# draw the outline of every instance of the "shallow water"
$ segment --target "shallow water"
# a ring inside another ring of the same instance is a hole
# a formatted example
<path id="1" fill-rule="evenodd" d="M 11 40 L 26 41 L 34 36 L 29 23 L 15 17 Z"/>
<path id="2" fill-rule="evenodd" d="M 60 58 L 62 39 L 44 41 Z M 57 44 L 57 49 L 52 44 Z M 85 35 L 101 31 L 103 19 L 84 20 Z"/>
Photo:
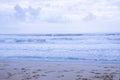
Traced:
<path id="1" fill-rule="evenodd" d="M 84 60 L 88 60 L 107 61 L 120 61 L 120 34 L 116 33 L 114 34 L 27 34 L 11 34 L 13 35 L 7 34 L 1 34 L 0 37 L 0 58 L 5 58 L 26 59 L 30 59 L 45 60 L 52 61 L 50 60 L 57 61 L 55 60 L 62 61 L 67 61 L 71 60 L 72 61 Z"/>

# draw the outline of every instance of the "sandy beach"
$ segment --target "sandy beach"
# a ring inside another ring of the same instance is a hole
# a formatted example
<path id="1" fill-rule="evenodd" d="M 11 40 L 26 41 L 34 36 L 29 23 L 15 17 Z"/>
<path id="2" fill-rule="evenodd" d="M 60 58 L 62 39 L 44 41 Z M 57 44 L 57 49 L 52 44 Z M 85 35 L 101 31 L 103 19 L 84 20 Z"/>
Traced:
<path id="1" fill-rule="evenodd" d="M 120 65 L 118 64 L 103 64 L 91 63 L 87 63 L 71 62 L 53 62 L 37 61 L 29 61 L 25 60 L 21 61 L 9 60 L 0 60 L 0 80 L 120 80 Z"/>

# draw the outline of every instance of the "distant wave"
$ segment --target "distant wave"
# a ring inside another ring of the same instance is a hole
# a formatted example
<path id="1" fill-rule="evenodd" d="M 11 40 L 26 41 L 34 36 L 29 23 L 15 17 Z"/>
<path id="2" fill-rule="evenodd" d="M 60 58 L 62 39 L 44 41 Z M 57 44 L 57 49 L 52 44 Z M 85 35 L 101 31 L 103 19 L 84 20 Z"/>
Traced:
<path id="1" fill-rule="evenodd" d="M 69 44 L 75 43 L 80 44 L 78 43 L 85 44 L 105 44 L 109 43 L 114 44 L 120 44 L 120 34 L 116 33 L 117 34 L 0 34 L 0 43 L 55 43 L 53 44 L 58 43 L 71 43 Z"/>
<path id="2" fill-rule="evenodd" d="M 0 57 L 0 59 L 13 59 L 26 60 L 38 60 L 51 61 L 79 61 L 83 60 L 90 61 L 116 61 L 120 62 L 120 59 L 106 59 L 98 58 L 100 59 L 94 58 L 95 59 L 87 58 L 83 58 L 69 57 L 49 57 L 35 56 L 9 56 L 7 57 Z"/>
<path id="3" fill-rule="evenodd" d="M 25 39 L 13 38 L 4 38 L 6 39 L 2 39 L 1 38 L 0 43 L 45 43 L 47 41 L 44 39 Z"/>
<path id="4" fill-rule="evenodd" d="M 104 35 L 109 36 L 113 36 L 111 35 L 116 36 L 120 36 L 120 33 L 102 33 L 96 34 L 98 33 L 94 34 L 96 33 L 87 33 L 83 34 L 0 34 L 1 37 L 2 35 L 5 36 L 99 36 L 97 35 L 102 36 Z"/>

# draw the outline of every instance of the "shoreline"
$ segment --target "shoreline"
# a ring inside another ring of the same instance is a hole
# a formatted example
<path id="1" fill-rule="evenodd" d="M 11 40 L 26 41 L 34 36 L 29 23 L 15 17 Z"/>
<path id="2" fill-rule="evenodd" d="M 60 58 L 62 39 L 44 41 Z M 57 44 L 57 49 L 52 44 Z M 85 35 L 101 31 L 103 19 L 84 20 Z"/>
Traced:
<path id="1" fill-rule="evenodd" d="M 58 62 L 62 63 L 60 62 L 69 63 L 77 63 L 86 64 L 84 63 L 88 64 L 90 63 L 97 64 L 116 64 L 120 65 L 120 61 L 118 60 L 88 60 L 90 59 L 86 60 L 66 60 L 62 59 L 64 60 L 60 59 L 58 60 L 52 59 L 54 60 L 50 59 L 34 59 L 20 58 L 7 58 L 9 59 L 5 58 L 0 58 L 0 61 L 19 61 L 17 62 L 22 61 L 34 61 L 32 62 L 36 61 L 39 62 L 37 61 L 42 62 Z"/>

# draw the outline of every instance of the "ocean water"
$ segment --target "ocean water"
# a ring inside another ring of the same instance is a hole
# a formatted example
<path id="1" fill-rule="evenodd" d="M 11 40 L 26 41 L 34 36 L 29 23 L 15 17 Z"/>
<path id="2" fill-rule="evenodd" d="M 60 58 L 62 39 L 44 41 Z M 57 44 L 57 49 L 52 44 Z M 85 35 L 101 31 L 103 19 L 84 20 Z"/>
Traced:
<path id="1" fill-rule="evenodd" d="M 120 61 L 120 34 L 118 33 L 114 33 L 116 34 L 0 34 L 0 59 L 33 59 L 40 60 L 57 61 L 71 61 L 88 60 L 107 61 Z"/>

